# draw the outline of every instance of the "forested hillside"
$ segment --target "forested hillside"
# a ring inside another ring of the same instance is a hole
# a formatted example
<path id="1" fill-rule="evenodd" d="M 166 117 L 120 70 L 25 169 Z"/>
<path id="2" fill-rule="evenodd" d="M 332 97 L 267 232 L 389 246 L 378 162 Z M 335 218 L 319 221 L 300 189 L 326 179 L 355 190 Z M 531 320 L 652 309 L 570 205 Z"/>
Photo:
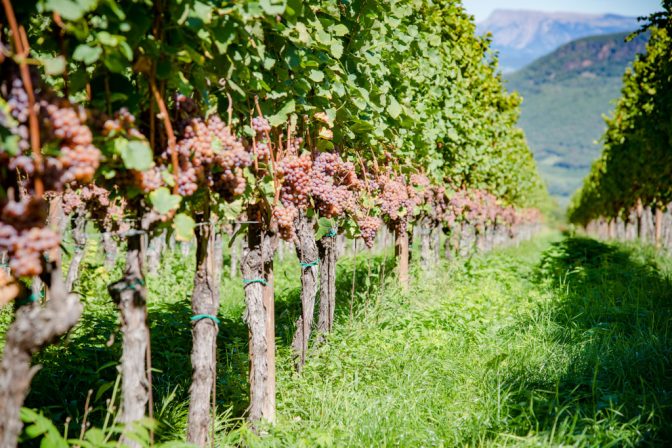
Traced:
<path id="1" fill-rule="evenodd" d="M 566 204 L 571 194 L 579 187 L 593 160 L 599 155 L 600 147 L 597 143 L 605 128 L 602 116 L 610 112 L 619 93 L 622 76 L 626 68 L 645 47 L 648 34 L 642 34 L 629 41 L 625 40 L 630 33 L 621 33 L 605 36 L 595 36 L 578 40 L 562 46 L 552 53 L 537 60 L 518 72 L 506 76 L 508 88 L 520 93 L 524 100 L 519 124 L 525 130 L 527 138 L 544 178 L 548 182 L 550 193 L 559 198 L 562 204 Z"/>

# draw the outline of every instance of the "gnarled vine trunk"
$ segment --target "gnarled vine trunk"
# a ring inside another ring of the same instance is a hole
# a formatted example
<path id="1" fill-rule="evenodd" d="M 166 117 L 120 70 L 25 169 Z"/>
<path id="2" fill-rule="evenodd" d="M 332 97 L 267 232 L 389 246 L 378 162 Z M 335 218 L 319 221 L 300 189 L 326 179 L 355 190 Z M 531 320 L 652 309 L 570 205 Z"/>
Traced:
<path id="1" fill-rule="evenodd" d="M 424 217 L 419 223 L 418 229 L 420 241 L 420 265 L 425 270 L 430 269 L 434 264 L 432 241 L 432 230 L 430 220 Z"/>
<path id="2" fill-rule="evenodd" d="M 446 237 L 444 243 L 444 257 L 446 260 L 450 260 L 453 258 L 454 244 L 454 232 L 449 229 L 445 231 Z"/>
<path id="3" fill-rule="evenodd" d="M 262 420 L 273 422 L 275 418 L 275 338 L 273 272 L 273 256 L 277 246 L 278 238 L 275 232 L 268 229 L 261 212 L 252 205 L 248 210 L 248 220 L 259 221 L 248 226 L 247 244 L 241 265 L 247 305 L 244 318 L 249 330 L 249 346 L 250 368 L 249 372 L 250 394 L 250 405 L 248 409 L 248 418 L 251 422 Z"/>
<path id="4" fill-rule="evenodd" d="M 336 269 L 337 257 L 336 238 L 333 236 L 323 236 L 317 243 L 319 257 L 320 287 L 320 297 L 317 329 L 319 333 L 324 334 L 331 332 L 333 328 L 336 296 Z"/>
<path id="5" fill-rule="evenodd" d="M 660 248 L 661 246 L 662 228 L 663 214 L 661 206 L 656 206 L 655 211 L 655 221 L 654 225 L 655 243 L 655 248 Z"/>
<path id="6" fill-rule="evenodd" d="M 147 246 L 147 272 L 153 275 L 157 274 L 160 266 L 162 253 L 166 244 L 166 233 L 165 230 L 157 234 L 152 235 Z"/>
<path id="7" fill-rule="evenodd" d="M 118 248 L 116 243 L 112 234 L 108 232 L 104 232 L 102 235 L 102 242 L 105 258 L 104 262 L 104 266 L 108 271 L 113 269 L 115 265 L 117 256 Z"/>
<path id="8" fill-rule="evenodd" d="M 0 447 L 12 448 L 17 446 L 17 440 L 22 428 L 20 417 L 20 410 L 29 391 L 31 380 L 40 368 L 39 366 L 31 366 L 32 356 L 40 349 L 55 342 L 72 328 L 80 318 L 83 308 L 76 295 L 67 293 L 58 262 L 51 263 L 48 279 L 50 300 L 41 305 L 38 301 L 17 308 L 14 321 L 7 331 L 2 360 L 0 364 Z"/>
<path id="9" fill-rule="evenodd" d="M 76 281 L 79 275 L 79 268 L 84 257 L 85 253 L 85 248 L 87 239 L 85 231 L 86 223 L 86 215 L 83 213 L 77 213 L 74 217 L 72 231 L 72 235 L 74 242 L 74 248 L 73 253 L 66 277 L 65 286 L 67 291 L 71 292 Z"/>
<path id="10" fill-rule="evenodd" d="M 301 265 L 301 314 L 296 323 L 296 330 L 292 342 L 292 348 L 294 355 L 294 363 L 297 371 L 301 371 L 306 359 L 312 326 L 314 319 L 315 300 L 318 286 L 318 268 L 319 260 L 318 249 L 314 237 L 313 225 L 304 212 L 300 212 L 295 221 L 295 230 L 296 234 L 295 245 L 297 256 Z"/>
<path id="11" fill-rule="evenodd" d="M 129 427 L 134 422 L 144 417 L 149 397 L 149 383 L 147 375 L 146 358 L 149 341 L 149 330 L 147 320 L 146 295 L 143 272 L 143 260 L 141 236 L 137 234 L 133 234 L 128 237 L 125 269 L 122 279 L 112 284 L 108 288 L 110 295 L 120 311 L 122 338 L 122 352 L 120 369 L 122 378 L 121 387 L 122 397 L 119 421 Z M 136 442 L 124 437 L 123 442 L 132 447 L 140 446 Z"/>
<path id="12" fill-rule="evenodd" d="M 216 356 L 218 325 L 216 316 L 219 308 L 220 295 L 217 271 L 220 269 L 216 255 L 215 247 L 216 233 L 213 227 L 209 225 L 209 210 L 207 210 L 196 229 L 196 268 L 192 298 L 192 311 L 194 315 L 192 319 L 192 351 L 191 355 L 192 373 L 192 383 L 190 389 L 190 397 L 187 436 L 189 442 L 199 446 L 206 446 L 210 441 L 209 430 L 211 426 L 211 408 L 216 381 Z"/>
<path id="13" fill-rule="evenodd" d="M 643 231 L 642 225 L 643 225 L 642 221 L 643 215 L 643 207 L 641 199 L 637 199 L 636 209 L 636 213 L 637 219 L 636 226 L 637 238 L 641 240 L 643 235 L 642 234 L 642 229 Z"/>
<path id="14" fill-rule="evenodd" d="M 408 289 L 410 283 L 409 270 L 409 236 L 407 230 L 395 229 L 395 254 L 397 258 L 398 268 L 397 266 L 399 283 L 400 287 L 404 290 Z"/>

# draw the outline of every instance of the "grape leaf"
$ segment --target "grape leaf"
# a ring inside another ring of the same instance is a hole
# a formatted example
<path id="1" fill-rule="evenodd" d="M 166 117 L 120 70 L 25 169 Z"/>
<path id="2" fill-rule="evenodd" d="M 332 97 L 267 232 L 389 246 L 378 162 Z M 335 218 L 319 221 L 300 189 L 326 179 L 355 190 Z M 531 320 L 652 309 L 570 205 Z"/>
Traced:
<path id="1" fill-rule="evenodd" d="M 149 199 L 154 209 L 160 214 L 164 215 L 178 208 L 181 201 L 181 197 L 176 195 L 171 194 L 167 187 L 162 187 L 149 194 Z"/>
<path id="2" fill-rule="evenodd" d="M 190 241 L 194 236 L 194 231 L 196 224 L 194 220 L 189 216 L 183 213 L 181 213 L 176 215 L 173 221 L 173 227 L 175 231 L 175 239 L 178 241 Z"/>

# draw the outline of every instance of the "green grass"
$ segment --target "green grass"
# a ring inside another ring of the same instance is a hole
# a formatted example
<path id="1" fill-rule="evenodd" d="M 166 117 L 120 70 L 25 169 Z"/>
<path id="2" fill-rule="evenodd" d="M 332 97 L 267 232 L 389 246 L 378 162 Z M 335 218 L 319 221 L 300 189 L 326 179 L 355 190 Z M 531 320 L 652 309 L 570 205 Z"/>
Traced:
<path id="1" fill-rule="evenodd" d="M 298 309 L 297 266 L 293 258 L 279 264 L 277 317 L 278 326 L 278 423 L 257 437 L 240 420 L 246 406 L 246 329 L 241 319 L 243 303 L 237 279 L 224 279 L 226 295 L 221 313 L 224 319 L 219 337 L 218 407 L 221 413 L 218 423 L 221 446 L 666 446 L 672 439 L 672 335 L 668 334 L 672 320 L 671 260 L 646 247 L 604 243 L 582 238 L 548 234 L 528 243 L 459 262 L 444 263 L 433 273 L 417 273 L 412 290 L 402 294 L 387 281 L 383 290 L 379 279 L 392 268 L 390 256 L 358 257 L 352 317 L 350 312 L 351 258 L 340 263 L 337 329 L 324 345 L 315 348 L 302 376 L 292 372 L 288 346 Z M 118 356 L 118 341 L 106 348 L 105 343 L 116 330 L 116 316 L 102 289 L 98 296 L 94 287 L 106 280 L 91 264 L 80 285 L 86 286 L 87 317 L 65 345 L 48 350 L 38 358 L 46 366 L 36 377 L 28 405 L 41 408 L 58 422 L 81 411 L 87 390 L 115 381 L 114 366 L 96 370 Z M 161 440 L 183 437 L 189 376 L 189 307 L 190 265 L 176 255 L 168 259 L 161 276 L 150 280 L 150 310 L 158 417 L 165 422 L 158 434 Z M 96 402 L 95 422 L 102 419 L 107 389 Z"/>

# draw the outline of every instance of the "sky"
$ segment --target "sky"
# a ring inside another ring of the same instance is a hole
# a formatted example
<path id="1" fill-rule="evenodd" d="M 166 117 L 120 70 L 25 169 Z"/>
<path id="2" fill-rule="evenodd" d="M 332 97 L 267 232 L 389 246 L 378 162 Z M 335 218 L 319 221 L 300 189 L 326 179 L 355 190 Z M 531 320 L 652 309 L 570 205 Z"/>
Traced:
<path id="1" fill-rule="evenodd" d="M 548 11 L 591 13 L 612 13 L 631 16 L 643 16 L 662 9 L 660 0 L 462 0 L 469 13 L 475 16 L 477 22 L 485 20 L 494 9 L 522 9 Z"/>

